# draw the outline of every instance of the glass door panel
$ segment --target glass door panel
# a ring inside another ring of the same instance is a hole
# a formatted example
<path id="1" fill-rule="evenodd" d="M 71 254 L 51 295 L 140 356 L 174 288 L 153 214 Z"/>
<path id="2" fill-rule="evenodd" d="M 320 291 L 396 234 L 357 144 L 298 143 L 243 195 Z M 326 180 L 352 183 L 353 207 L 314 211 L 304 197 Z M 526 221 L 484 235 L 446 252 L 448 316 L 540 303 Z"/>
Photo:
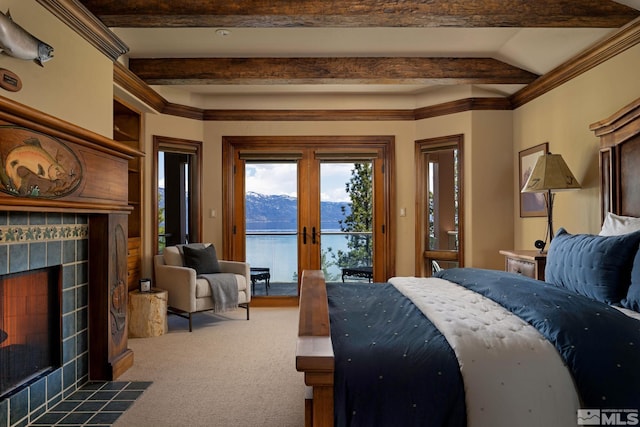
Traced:
<path id="1" fill-rule="evenodd" d="M 158 174 L 157 178 L 158 186 L 157 202 L 158 216 L 158 248 L 161 253 L 164 247 L 193 242 L 192 236 L 190 236 L 190 223 L 189 219 L 191 215 L 190 192 L 190 178 L 189 165 L 192 160 L 189 154 L 158 151 Z M 172 200 L 168 205 L 165 200 Z"/>
<path id="2" fill-rule="evenodd" d="M 327 281 L 370 281 L 373 276 L 373 240 L 372 231 L 373 219 L 372 162 L 321 162 L 320 167 L 320 194 L 321 198 L 320 219 L 321 264 Z"/>
<path id="3" fill-rule="evenodd" d="M 152 194 L 152 205 L 151 209 L 153 245 L 154 253 L 161 253 L 166 246 L 202 241 L 201 216 L 201 146 L 201 142 L 155 136 L 153 138 L 152 184 L 155 190 Z"/>
<path id="4" fill-rule="evenodd" d="M 459 205 L 459 153 L 457 147 L 440 147 L 425 151 L 424 157 L 427 168 L 426 180 L 427 202 L 426 228 L 428 232 L 428 236 L 425 254 L 432 274 L 442 269 L 454 268 L 459 266 Z"/>
<path id="5" fill-rule="evenodd" d="M 298 234 L 298 199 L 297 195 L 298 169 L 296 162 L 267 162 L 247 161 L 245 167 L 245 178 L 246 258 L 252 270 L 252 295 L 257 296 L 297 296 L 298 272 Z"/>

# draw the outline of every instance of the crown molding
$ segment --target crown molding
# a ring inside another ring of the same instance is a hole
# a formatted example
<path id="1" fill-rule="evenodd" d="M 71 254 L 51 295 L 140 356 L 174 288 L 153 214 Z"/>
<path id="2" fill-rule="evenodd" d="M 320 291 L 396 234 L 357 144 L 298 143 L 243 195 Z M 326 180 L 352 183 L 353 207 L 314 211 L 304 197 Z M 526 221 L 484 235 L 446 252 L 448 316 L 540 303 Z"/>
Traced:
<path id="1" fill-rule="evenodd" d="M 609 37 L 596 44 L 537 79 L 519 91 L 509 97 L 514 109 L 523 105 L 601 64 L 611 58 L 621 53 L 640 42 L 640 18 L 636 18 Z"/>
<path id="2" fill-rule="evenodd" d="M 391 121 L 414 120 L 414 111 L 409 109 L 405 110 L 396 109 L 394 110 L 375 110 L 370 110 L 205 110 L 204 120 L 215 121 Z"/>
<path id="3" fill-rule="evenodd" d="M 160 113 L 199 120 L 203 120 L 204 110 L 196 107 L 170 103 L 126 67 L 118 62 L 114 62 L 114 83 L 118 85 L 154 110 Z"/>
<path id="4" fill-rule="evenodd" d="M 122 41 L 99 20 L 80 3 L 75 0 L 37 0 L 37 2 L 48 10 L 55 16 L 113 61 L 129 51 L 128 46 Z"/>
<path id="5" fill-rule="evenodd" d="M 127 68 L 119 62 L 115 61 L 113 68 L 113 83 L 118 85 L 156 111 L 161 112 L 168 103 L 166 100 L 140 79 Z"/>
<path id="6" fill-rule="evenodd" d="M 162 113 L 191 119 L 207 121 L 402 121 L 417 120 L 473 110 L 512 110 L 511 102 L 506 98 L 468 98 L 415 109 L 371 110 L 267 110 L 238 110 L 204 109 L 171 103 L 166 100 L 122 64 L 114 62 L 114 82 L 156 111 Z"/>
<path id="7" fill-rule="evenodd" d="M 414 111 L 415 120 L 423 119 L 452 114 L 460 112 L 475 110 L 513 110 L 510 101 L 506 98 L 492 98 L 494 97 L 480 98 L 474 97 L 447 102 L 431 106 L 419 108 Z"/>

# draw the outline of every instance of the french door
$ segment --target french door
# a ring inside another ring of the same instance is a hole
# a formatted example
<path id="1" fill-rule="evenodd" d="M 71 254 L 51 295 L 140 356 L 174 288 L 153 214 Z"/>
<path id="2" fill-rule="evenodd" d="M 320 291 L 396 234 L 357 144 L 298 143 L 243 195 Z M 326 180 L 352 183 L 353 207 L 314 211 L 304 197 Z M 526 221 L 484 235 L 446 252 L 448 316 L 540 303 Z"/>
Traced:
<path id="1" fill-rule="evenodd" d="M 269 268 L 272 285 L 291 280 L 293 292 L 278 291 L 272 286 L 270 296 L 297 296 L 302 271 L 308 269 L 323 269 L 328 281 L 341 280 L 341 271 L 349 262 L 370 267 L 374 280 L 383 281 L 393 272 L 394 265 L 390 251 L 391 201 L 390 192 L 392 176 L 389 166 L 393 153 L 393 137 L 226 137 L 223 142 L 225 207 L 224 216 L 224 249 L 229 259 L 248 260 L 253 268 Z M 348 177 L 350 201 L 344 195 L 328 194 L 337 187 L 330 180 L 335 174 Z M 369 221 L 349 214 L 355 197 L 369 213 Z M 256 198 L 262 203 L 268 198 L 273 199 L 269 209 L 276 212 L 253 211 Z M 255 295 L 262 295 L 267 283 L 257 283 Z M 359 248 L 359 255 L 355 257 L 354 247 Z M 368 247 L 370 257 L 365 256 Z"/>

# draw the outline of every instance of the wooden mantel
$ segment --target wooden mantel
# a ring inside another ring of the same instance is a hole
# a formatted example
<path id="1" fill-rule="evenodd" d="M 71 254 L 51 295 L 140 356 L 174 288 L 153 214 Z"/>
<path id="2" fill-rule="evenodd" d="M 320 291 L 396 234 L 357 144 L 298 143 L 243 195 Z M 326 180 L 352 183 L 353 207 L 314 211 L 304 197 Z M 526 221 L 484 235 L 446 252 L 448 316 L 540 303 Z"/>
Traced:
<path id="1" fill-rule="evenodd" d="M 0 96 L 0 130 L 3 134 L 3 142 L 0 148 L 0 209 L 27 211 L 40 210 L 92 213 L 129 212 L 128 199 L 127 170 L 129 160 L 144 153 L 113 140 L 6 98 Z M 21 153 L 18 157 L 23 163 L 8 165 L 6 160 L 15 160 L 16 156 L 10 157 L 10 151 L 21 146 L 24 151 L 28 145 L 34 149 L 26 155 Z M 49 194 L 27 194 L 27 181 L 38 187 L 53 188 Z M 23 178 L 23 188 L 16 192 L 11 191 L 15 183 L 8 182 L 12 174 Z M 63 166 L 57 177 L 53 172 L 52 166 Z M 72 179 L 76 183 L 65 185 L 65 181 Z M 56 195 L 56 185 L 64 191 Z M 33 155 L 33 160 L 29 163 L 28 155 Z M 73 165 L 67 171 L 64 165 Z M 43 164 L 42 156 L 49 160 Z M 7 137 L 15 139 L 10 141 Z"/>

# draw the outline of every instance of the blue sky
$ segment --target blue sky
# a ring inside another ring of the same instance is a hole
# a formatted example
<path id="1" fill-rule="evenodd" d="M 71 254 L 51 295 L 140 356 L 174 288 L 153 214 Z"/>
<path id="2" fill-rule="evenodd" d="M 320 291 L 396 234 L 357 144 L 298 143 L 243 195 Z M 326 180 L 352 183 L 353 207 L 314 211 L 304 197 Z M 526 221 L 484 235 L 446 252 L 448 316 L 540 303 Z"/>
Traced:
<path id="1" fill-rule="evenodd" d="M 297 197 L 296 163 L 246 163 L 246 191 L 263 194 L 286 195 L 293 197 Z M 345 184 L 350 178 L 353 164 L 345 163 L 321 163 L 321 201 L 350 201 L 345 191 Z"/>

